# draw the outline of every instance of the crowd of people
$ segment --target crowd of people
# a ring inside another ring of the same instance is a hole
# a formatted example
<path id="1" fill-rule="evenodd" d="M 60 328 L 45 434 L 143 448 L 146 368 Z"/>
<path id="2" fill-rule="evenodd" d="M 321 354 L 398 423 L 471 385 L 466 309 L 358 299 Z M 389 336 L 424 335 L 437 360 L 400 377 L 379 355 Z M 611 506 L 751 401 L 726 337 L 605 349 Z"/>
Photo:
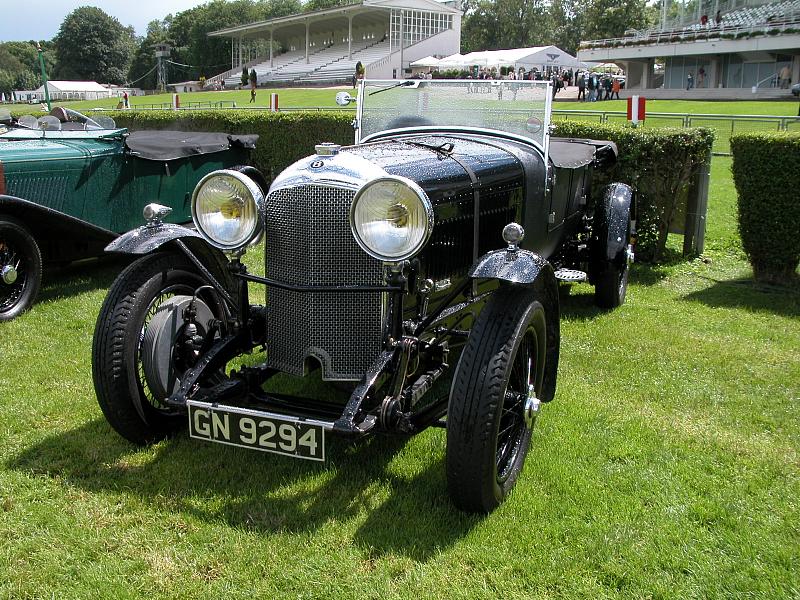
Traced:
<path id="1" fill-rule="evenodd" d="M 600 101 L 620 98 L 619 93 L 624 80 L 619 74 L 611 74 L 609 73 L 601 74 L 589 71 L 578 73 L 576 77 L 576 84 L 578 88 L 578 100 L 588 102 Z"/>

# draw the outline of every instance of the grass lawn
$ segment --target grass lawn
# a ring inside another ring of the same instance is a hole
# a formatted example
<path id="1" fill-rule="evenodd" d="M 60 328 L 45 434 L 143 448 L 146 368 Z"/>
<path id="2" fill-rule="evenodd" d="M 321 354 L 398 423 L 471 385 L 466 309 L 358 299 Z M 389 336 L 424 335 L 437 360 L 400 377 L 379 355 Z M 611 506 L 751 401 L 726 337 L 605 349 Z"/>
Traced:
<path id="1" fill-rule="evenodd" d="M 336 91 L 353 89 L 351 87 L 317 88 L 298 88 L 258 89 L 256 102 L 250 104 L 250 90 L 238 90 L 211 92 L 180 93 L 179 97 L 182 105 L 199 102 L 204 103 L 225 102 L 228 107 L 230 102 L 235 102 L 238 107 L 270 107 L 270 93 L 275 92 L 279 93 L 279 105 L 286 108 L 315 107 L 338 108 L 335 102 Z M 115 108 L 119 102 L 118 97 L 98 100 L 74 101 L 61 103 L 53 101 L 53 105 L 61 105 L 81 111 L 99 108 Z M 172 93 L 141 96 L 131 96 L 129 100 L 132 107 L 160 104 L 172 104 Z M 29 111 L 31 106 L 38 111 L 38 105 L 19 104 L 10 106 L 12 111 L 19 110 Z"/>
<path id="2" fill-rule="evenodd" d="M 798 101 L 788 100 L 730 101 L 673 100 L 647 99 L 646 104 L 647 113 L 713 114 L 718 115 L 747 115 L 798 116 Z M 554 109 L 561 110 L 627 111 L 627 100 L 610 100 L 591 103 L 557 100 L 553 104 Z"/>
<path id="3" fill-rule="evenodd" d="M 333 440 L 327 464 L 316 464 L 189 440 L 185 434 L 147 449 L 134 448 L 109 429 L 97 406 L 91 382 L 90 347 L 96 314 L 120 264 L 78 265 L 48 276 L 39 302 L 28 314 L 0 328 L 0 598 L 267 598 L 271 597 L 360 598 L 631 598 L 719 597 L 796 598 L 800 588 L 800 294 L 797 289 L 756 285 L 741 252 L 735 224 L 735 199 L 728 158 L 714 157 L 706 253 L 702 259 L 634 269 L 625 307 L 610 313 L 593 308 L 591 287 L 579 285 L 563 290 L 562 355 L 556 400 L 542 411 L 526 467 L 510 500 L 485 519 L 454 511 L 446 495 L 443 429 L 429 430 L 413 438 L 378 438 L 353 446 Z M 260 262 L 257 249 L 247 256 L 253 266 Z"/>
<path id="4" fill-rule="evenodd" d="M 238 107 L 269 107 L 270 92 L 278 92 L 280 106 L 287 108 L 318 107 L 337 108 L 334 100 L 336 92 L 342 90 L 353 90 L 348 85 L 334 88 L 294 88 L 258 89 L 256 103 L 250 104 L 250 90 L 183 93 L 179 94 L 182 104 L 192 103 L 235 102 Z M 647 112 L 673 113 L 793 116 L 798 115 L 798 101 L 706 101 L 656 100 L 647 100 Z M 626 100 L 614 100 L 591 103 L 577 102 L 557 99 L 552 106 L 556 110 L 626 111 Z M 78 110 L 88 110 L 94 108 L 115 108 L 119 101 L 118 97 L 100 100 L 80 101 L 62 103 L 54 102 Z M 171 93 L 143 96 L 132 96 L 129 101 L 133 107 L 173 102 Z M 17 104 L 7 105 L 12 111 L 38 109 L 38 105 Z"/>

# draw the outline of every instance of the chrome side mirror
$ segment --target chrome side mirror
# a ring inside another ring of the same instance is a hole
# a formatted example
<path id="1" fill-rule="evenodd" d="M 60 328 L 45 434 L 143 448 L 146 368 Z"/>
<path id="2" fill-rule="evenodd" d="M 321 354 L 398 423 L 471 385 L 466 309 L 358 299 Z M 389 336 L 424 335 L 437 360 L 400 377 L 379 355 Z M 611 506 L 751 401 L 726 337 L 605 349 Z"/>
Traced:
<path id="1" fill-rule="evenodd" d="M 356 99 L 347 92 L 343 91 L 336 94 L 336 98 L 335 100 L 337 105 L 342 106 L 348 106 L 350 103 L 355 101 Z"/>

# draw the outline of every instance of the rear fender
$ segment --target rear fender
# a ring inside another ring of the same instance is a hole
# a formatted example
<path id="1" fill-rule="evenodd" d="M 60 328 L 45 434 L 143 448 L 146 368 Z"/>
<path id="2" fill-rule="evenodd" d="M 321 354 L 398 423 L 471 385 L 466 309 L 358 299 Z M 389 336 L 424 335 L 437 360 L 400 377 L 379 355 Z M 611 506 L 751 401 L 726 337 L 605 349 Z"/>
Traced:
<path id="1" fill-rule="evenodd" d="M 628 225 L 631 218 L 634 205 L 634 193 L 630 186 L 622 183 L 614 183 L 609 185 L 604 189 L 602 198 L 595 210 L 593 225 L 593 241 L 595 245 L 595 249 L 593 253 L 595 260 L 622 264 L 626 259 L 626 250 L 629 243 L 628 234 Z"/>

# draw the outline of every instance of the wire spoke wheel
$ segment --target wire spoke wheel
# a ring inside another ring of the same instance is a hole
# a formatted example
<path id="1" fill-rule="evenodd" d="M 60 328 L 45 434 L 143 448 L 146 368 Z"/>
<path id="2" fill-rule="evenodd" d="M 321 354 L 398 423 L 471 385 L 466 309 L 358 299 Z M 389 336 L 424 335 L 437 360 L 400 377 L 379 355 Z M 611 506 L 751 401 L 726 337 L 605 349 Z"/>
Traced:
<path id="1" fill-rule="evenodd" d="M 498 506 L 510 493 L 523 467 L 531 439 L 531 434 L 545 381 L 547 342 L 546 312 L 532 289 L 507 288 L 495 293 L 476 320 L 462 354 L 453 380 L 447 418 L 447 468 L 448 486 L 453 502 L 462 509 L 471 512 L 489 512 Z"/>
<path id="2" fill-rule="evenodd" d="M 26 228 L 20 222 L 4 216 L 0 221 L 0 321 L 14 318 L 29 308 L 37 296 L 41 281 L 42 267 L 41 254 L 36 242 Z"/>
<path id="3" fill-rule="evenodd" d="M 134 443 L 145 444 L 164 438 L 186 423 L 183 412 L 166 405 L 165 401 L 187 367 L 175 342 L 182 327 L 181 314 L 172 302 L 181 299 L 185 302 L 207 283 L 188 261 L 180 255 L 158 253 L 143 257 L 125 269 L 111 287 L 98 317 L 93 343 L 93 376 L 98 402 L 108 421 L 117 432 Z M 221 318 L 221 309 L 212 294 L 206 297 L 201 293 L 198 298 L 208 317 Z M 163 345 L 153 344 L 152 340 L 165 341 Z M 170 377 L 158 377 L 167 371 Z"/>

